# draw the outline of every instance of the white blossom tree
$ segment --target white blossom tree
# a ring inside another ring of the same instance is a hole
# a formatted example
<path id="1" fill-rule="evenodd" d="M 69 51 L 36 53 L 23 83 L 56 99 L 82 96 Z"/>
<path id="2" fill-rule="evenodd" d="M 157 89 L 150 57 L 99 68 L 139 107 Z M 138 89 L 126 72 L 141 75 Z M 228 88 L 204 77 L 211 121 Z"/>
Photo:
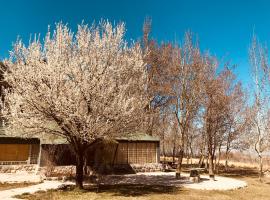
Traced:
<path id="1" fill-rule="evenodd" d="M 12 88 L 5 98 L 5 116 L 8 120 L 8 128 L 10 133 L 28 137 L 38 134 L 41 138 L 52 135 L 64 137 L 71 145 L 77 157 L 76 176 L 76 183 L 77 187 L 83 188 L 83 159 L 85 151 L 95 139 L 113 137 L 120 133 L 134 131 L 139 125 L 148 102 L 145 97 L 147 74 L 140 45 L 135 43 L 129 44 L 124 40 L 125 27 L 123 23 L 113 27 L 111 23 L 103 21 L 96 25 L 89 26 L 83 24 L 79 25 L 76 33 L 72 32 L 67 25 L 60 23 L 56 25 L 56 29 L 53 33 L 49 30 L 43 42 L 37 37 L 26 46 L 19 40 L 15 44 L 9 60 L 5 61 L 8 68 L 5 78 Z"/>

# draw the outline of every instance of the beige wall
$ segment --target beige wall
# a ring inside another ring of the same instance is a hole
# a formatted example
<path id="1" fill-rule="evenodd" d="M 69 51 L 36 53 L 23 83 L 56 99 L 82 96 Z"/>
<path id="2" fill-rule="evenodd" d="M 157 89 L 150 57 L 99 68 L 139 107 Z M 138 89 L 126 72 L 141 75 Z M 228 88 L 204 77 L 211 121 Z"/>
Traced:
<path id="1" fill-rule="evenodd" d="M 140 164 L 149 163 L 156 163 L 158 162 L 157 157 L 157 143 L 149 142 L 126 142 L 124 143 L 119 143 L 117 151 L 116 164 L 124 164 L 131 163 L 129 164 L 136 163 Z"/>

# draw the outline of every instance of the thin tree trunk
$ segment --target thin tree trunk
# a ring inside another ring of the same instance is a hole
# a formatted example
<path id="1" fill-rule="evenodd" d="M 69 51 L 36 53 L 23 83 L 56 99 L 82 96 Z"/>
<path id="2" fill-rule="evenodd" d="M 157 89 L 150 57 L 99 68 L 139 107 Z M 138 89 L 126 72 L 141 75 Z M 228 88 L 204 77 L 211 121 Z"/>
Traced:
<path id="1" fill-rule="evenodd" d="M 191 166 L 193 163 L 193 154 L 192 145 L 190 145 L 190 156 Z"/>
<path id="2" fill-rule="evenodd" d="M 263 173 L 263 160 L 261 155 L 259 155 L 259 180 L 262 181 Z"/>
<path id="3" fill-rule="evenodd" d="M 165 147 L 165 138 L 163 134 L 163 156 L 165 162 L 166 160 Z"/>
<path id="4" fill-rule="evenodd" d="M 205 164 L 205 169 L 208 169 L 209 164 L 209 160 L 208 156 L 207 156 Z"/>
<path id="5" fill-rule="evenodd" d="M 214 171 L 216 171 L 217 167 L 217 158 L 218 157 L 214 156 Z"/>
<path id="6" fill-rule="evenodd" d="M 257 126 L 258 132 L 259 133 L 257 141 L 255 145 L 255 150 L 257 153 L 259 160 L 259 180 L 262 181 L 263 171 L 263 162 L 262 155 L 261 146 L 261 142 L 262 140 L 260 131 L 259 126 Z"/>
<path id="7" fill-rule="evenodd" d="M 218 153 L 218 157 L 217 164 L 215 169 L 217 174 L 219 173 L 220 164 L 221 150 L 221 143 L 219 146 Z"/>
<path id="8" fill-rule="evenodd" d="M 227 140 L 226 150 L 225 155 L 225 170 L 227 173 L 228 169 L 228 165 L 229 155 L 231 143 L 231 138 L 230 140 L 231 134 L 229 133 Z"/>
<path id="9" fill-rule="evenodd" d="M 173 152 L 173 163 L 175 163 L 175 154 L 176 150 L 175 143 L 174 141 Z"/>
<path id="10" fill-rule="evenodd" d="M 214 156 L 209 153 L 208 160 L 209 158 L 209 171 L 208 169 L 209 173 L 209 177 L 211 178 L 214 178 L 214 173 L 215 175 L 214 170 Z"/>
<path id="11" fill-rule="evenodd" d="M 89 173 L 88 168 L 88 162 L 86 157 L 84 157 L 84 168 L 83 166 L 84 170 L 83 168 L 84 172 L 84 174 L 86 177 Z"/>
<path id="12" fill-rule="evenodd" d="M 225 170 L 227 173 L 228 169 L 228 165 L 229 157 L 229 153 L 230 152 L 226 151 L 225 158 Z"/>
<path id="13" fill-rule="evenodd" d="M 182 163 L 184 155 L 185 145 L 184 146 L 185 142 L 184 132 L 182 129 L 181 134 L 181 143 L 179 155 L 178 159 L 178 163 L 176 175 L 176 178 L 180 178 L 180 176 L 182 168 Z"/>
<path id="14" fill-rule="evenodd" d="M 202 168 L 204 164 L 205 155 L 204 157 L 203 153 L 200 157 L 199 163 L 199 167 Z"/>
<path id="15" fill-rule="evenodd" d="M 187 164 L 188 165 L 189 165 L 190 155 L 188 148 L 188 146 L 187 144 L 186 151 L 186 156 L 187 162 L 186 160 Z"/>
<path id="16" fill-rule="evenodd" d="M 179 151 L 178 163 L 176 175 L 176 178 L 179 179 L 180 177 L 182 166 L 182 164 L 184 153 L 183 149 L 181 147 L 180 153 Z"/>

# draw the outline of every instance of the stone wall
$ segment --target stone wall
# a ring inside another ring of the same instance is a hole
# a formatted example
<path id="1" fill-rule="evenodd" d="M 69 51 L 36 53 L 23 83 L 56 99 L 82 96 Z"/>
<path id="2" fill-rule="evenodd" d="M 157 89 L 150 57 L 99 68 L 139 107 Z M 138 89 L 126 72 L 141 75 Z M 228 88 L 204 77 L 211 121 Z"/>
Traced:
<path id="1" fill-rule="evenodd" d="M 129 173 L 133 171 L 133 173 L 140 172 L 151 172 L 162 171 L 162 164 L 158 163 L 149 163 L 145 164 L 140 164 L 120 165 L 115 165 L 115 169 L 116 168 L 120 170 L 119 172 L 124 174 L 125 173 Z M 39 173 L 46 176 L 74 176 L 76 172 L 76 166 L 72 165 L 68 166 L 54 166 L 48 167 L 50 166 L 44 167 L 40 167 L 39 169 Z M 0 165 L 0 173 L 12 173 L 23 172 L 34 173 L 37 167 L 37 165 Z M 117 172 L 118 171 L 112 170 L 111 173 Z M 90 171 L 89 167 L 87 171 Z"/>
<path id="2" fill-rule="evenodd" d="M 40 175 L 41 174 L 48 177 L 54 177 L 65 176 L 72 177 L 70 176 L 75 176 L 76 170 L 76 166 L 70 165 L 72 166 L 59 166 L 45 167 L 41 167 L 39 171 L 40 171 Z"/>
<path id="3" fill-rule="evenodd" d="M 153 172 L 162 171 L 163 169 L 162 164 L 158 163 L 149 163 L 145 164 L 141 164 L 121 165 L 115 165 L 113 168 L 115 169 L 110 168 L 106 170 L 106 173 L 103 172 L 103 174 L 120 174 L 144 172 Z M 51 176 L 55 177 L 62 176 L 67 176 L 67 177 L 71 176 L 75 176 L 76 171 L 76 167 L 73 165 L 69 166 L 63 166 L 45 167 L 41 167 L 40 170 L 41 174 L 45 174 L 44 175 L 49 177 Z M 91 175 L 92 173 L 89 167 L 88 170 L 88 172 L 90 172 Z"/>
<path id="4" fill-rule="evenodd" d="M 0 165 L 0 173 L 12 173 L 23 172 L 34 173 L 37 167 L 37 165 Z"/>
<path id="5" fill-rule="evenodd" d="M 141 172 L 154 172 L 163 171 L 163 167 L 161 163 L 148 163 L 144 164 L 130 164 L 132 168 L 133 168 L 136 173 Z"/>

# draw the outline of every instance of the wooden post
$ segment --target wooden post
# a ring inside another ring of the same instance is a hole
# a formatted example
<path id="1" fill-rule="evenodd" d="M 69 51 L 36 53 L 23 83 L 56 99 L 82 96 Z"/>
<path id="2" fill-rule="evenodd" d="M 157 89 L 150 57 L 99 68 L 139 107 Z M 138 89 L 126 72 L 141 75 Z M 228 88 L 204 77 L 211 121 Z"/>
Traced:
<path id="1" fill-rule="evenodd" d="M 39 149 L 39 153 L 37 162 L 37 166 L 35 170 L 35 174 L 37 174 L 40 166 L 41 164 L 41 158 L 42 146 L 40 141 Z"/>
<path id="2" fill-rule="evenodd" d="M 127 164 L 129 164 L 129 142 L 127 142 Z"/>
<path id="3" fill-rule="evenodd" d="M 31 160 L 32 148 L 32 144 L 29 144 L 29 153 L 28 157 L 27 164 L 31 164 Z"/>
<path id="4" fill-rule="evenodd" d="M 160 161 L 160 143 L 158 143 L 160 142 L 156 143 L 156 162 L 159 163 Z"/>
<path id="5" fill-rule="evenodd" d="M 138 163 L 138 155 L 137 146 L 137 142 L 135 143 L 136 145 L 136 163 Z"/>

